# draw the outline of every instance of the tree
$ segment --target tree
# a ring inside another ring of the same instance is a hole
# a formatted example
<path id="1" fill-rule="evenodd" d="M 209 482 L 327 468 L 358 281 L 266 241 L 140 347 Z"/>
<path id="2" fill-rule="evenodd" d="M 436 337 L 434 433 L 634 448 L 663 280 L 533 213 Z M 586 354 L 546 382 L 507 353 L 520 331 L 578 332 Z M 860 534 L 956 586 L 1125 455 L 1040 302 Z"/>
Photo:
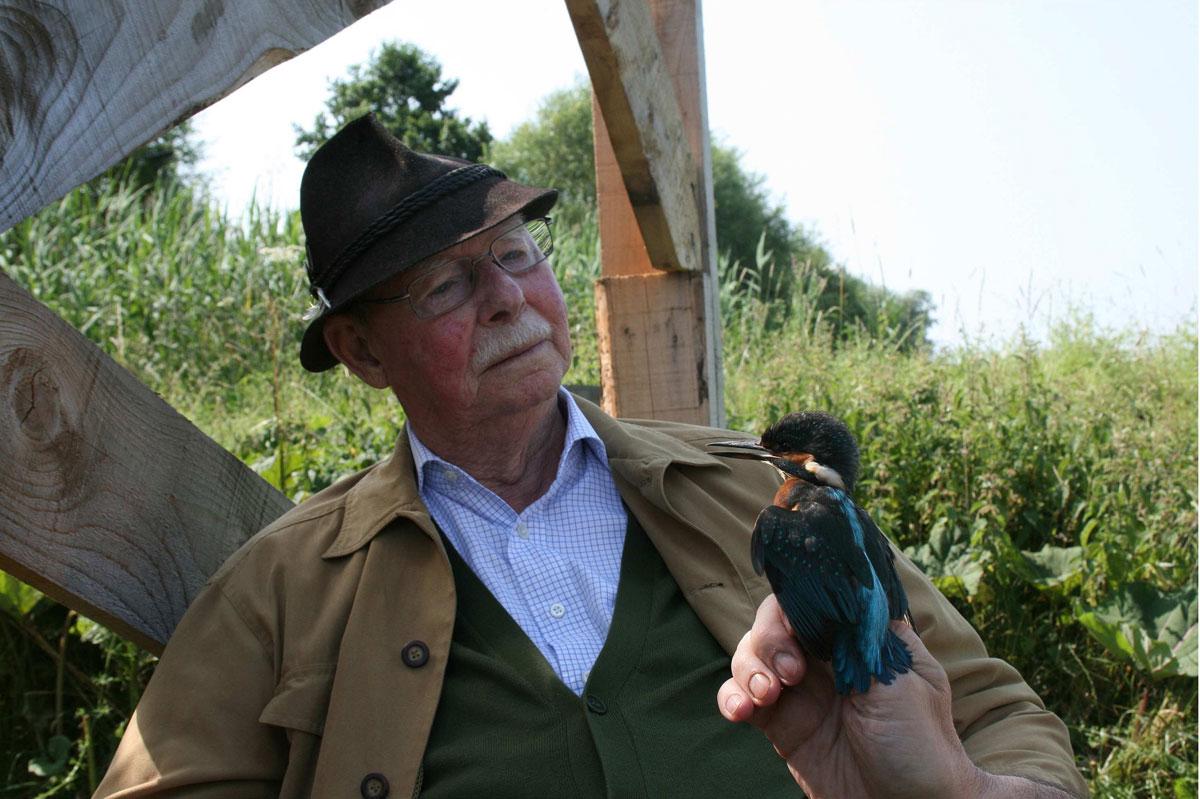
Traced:
<path id="1" fill-rule="evenodd" d="M 726 265 L 723 274 L 739 282 L 734 291 L 753 292 L 758 298 L 778 306 L 782 315 L 787 314 L 798 269 L 810 271 L 823 286 L 816 303 L 837 326 L 838 335 L 845 338 L 860 328 L 871 335 L 902 336 L 905 347 L 923 344 L 931 321 L 932 301 L 925 291 L 900 295 L 850 274 L 836 264 L 815 236 L 787 219 L 785 208 L 768 194 L 763 176 L 745 169 L 739 150 L 716 142 L 711 146 L 717 250 Z M 561 191 L 555 217 L 568 225 L 589 218 L 596 204 L 591 91 L 586 81 L 552 93 L 543 100 L 533 119 L 519 125 L 507 139 L 492 144 L 492 162 L 514 179 L 533 185 L 553 186 Z"/>
<path id="2" fill-rule="evenodd" d="M 741 153 L 731 147 L 715 143 L 712 147 L 712 168 L 718 252 L 745 266 L 754 265 L 761 238 L 764 250 L 772 260 L 787 260 L 793 255 L 818 267 L 828 266 L 830 258 L 827 252 L 787 220 L 783 206 L 773 201 L 764 187 L 765 177 L 746 170 L 741 163 Z"/>
<path id="3" fill-rule="evenodd" d="M 595 208 L 596 197 L 591 90 L 588 83 L 582 81 L 571 87 L 553 92 L 542 100 L 534 118 L 521 124 L 513 130 L 508 139 L 494 143 L 491 155 L 492 164 L 515 180 L 531 185 L 553 187 L 559 190 L 560 198 L 555 213 L 556 220 L 568 225 L 577 223 Z"/>
<path id="4" fill-rule="evenodd" d="M 384 43 L 366 64 L 352 65 L 346 78 L 332 81 L 325 111 L 318 114 L 310 131 L 295 125 L 297 153 L 306 160 L 342 126 L 371 111 L 391 133 L 414 150 L 482 161 L 493 138 L 485 121 L 475 122 L 446 106 L 446 101 L 459 85 L 457 80 L 443 78 L 441 66 L 437 60 L 414 45 L 403 43 Z"/>
<path id="5" fill-rule="evenodd" d="M 190 120 L 177 125 L 133 152 L 124 159 L 91 181 L 93 186 L 114 182 L 136 188 L 174 183 L 195 182 L 196 178 L 191 174 L 200 157 L 201 148 L 194 138 L 194 132 Z"/>

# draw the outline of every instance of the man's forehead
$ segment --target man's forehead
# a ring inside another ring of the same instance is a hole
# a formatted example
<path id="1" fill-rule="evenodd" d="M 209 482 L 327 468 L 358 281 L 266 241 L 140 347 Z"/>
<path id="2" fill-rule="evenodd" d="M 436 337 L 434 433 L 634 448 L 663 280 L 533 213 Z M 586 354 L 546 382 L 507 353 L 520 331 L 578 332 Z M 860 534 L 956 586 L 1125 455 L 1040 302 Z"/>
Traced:
<path id="1" fill-rule="evenodd" d="M 523 220 L 523 215 L 518 213 L 506 218 L 497 224 L 478 233 L 450 247 L 433 254 L 417 262 L 414 266 L 413 271 L 460 256 L 478 254 L 486 250 L 496 236 L 513 226 L 519 225 Z"/>

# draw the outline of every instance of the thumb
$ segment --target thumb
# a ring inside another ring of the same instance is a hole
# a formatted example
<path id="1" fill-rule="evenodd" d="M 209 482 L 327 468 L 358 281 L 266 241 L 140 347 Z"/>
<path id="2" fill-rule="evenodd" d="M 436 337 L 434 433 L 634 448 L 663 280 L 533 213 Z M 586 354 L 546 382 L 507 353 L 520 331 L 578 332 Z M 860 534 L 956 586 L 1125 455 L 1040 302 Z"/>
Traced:
<path id="1" fill-rule="evenodd" d="M 893 633 L 905 644 L 912 656 L 912 671 L 928 683 L 935 687 L 948 690 L 949 684 L 947 675 L 943 667 L 932 655 L 910 624 L 902 620 L 891 620 L 890 627 Z"/>

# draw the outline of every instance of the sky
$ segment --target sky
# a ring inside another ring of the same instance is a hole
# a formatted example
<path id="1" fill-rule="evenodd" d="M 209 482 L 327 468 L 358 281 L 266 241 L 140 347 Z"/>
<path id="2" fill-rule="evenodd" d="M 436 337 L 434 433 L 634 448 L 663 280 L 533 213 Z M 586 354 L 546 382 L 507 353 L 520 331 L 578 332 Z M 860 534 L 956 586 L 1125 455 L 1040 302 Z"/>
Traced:
<path id="1" fill-rule="evenodd" d="M 1179 0 L 810 0 L 710 0 L 702 8 L 710 130 L 718 141 L 741 150 L 743 166 L 764 176 L 771 195 L 849 271 L 895 290 L 926 290 L 937 304 L 932 339 L 939 344 L 1008 340 L 1022 328 L 1039 338 L 1074 312 L 1087 312 L 1107 329 L 1167 332 L 1196 317 L 1198 270 L 1198 28 L 1196 3 Z M 587 76 L 564 4 L 534 0 L 497 2 L 395 0 L 327 41 L 266 73 L 193 118 L 206 152 L 200 165 L 219 201 L 237 216 L 252 195 L 279 208 L 296 208 L 302 164 L 294 155 L 294 125 L 310 126 L 328 94 L 328 84 L 389 39 L 413 42 L 440 60 L 445 75 L 461 81 L 448 103 L 472 119 L 485 119 L 498 138 L 534 115 L 543 96 Z"/>

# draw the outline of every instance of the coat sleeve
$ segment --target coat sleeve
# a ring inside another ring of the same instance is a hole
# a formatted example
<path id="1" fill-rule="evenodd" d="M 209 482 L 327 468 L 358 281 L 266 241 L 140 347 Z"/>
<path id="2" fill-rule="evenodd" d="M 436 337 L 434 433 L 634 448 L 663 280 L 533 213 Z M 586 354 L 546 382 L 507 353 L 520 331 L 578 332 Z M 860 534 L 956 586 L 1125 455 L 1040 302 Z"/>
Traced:
<path id="1" fill-rule="evenodd" d="M 923 642 L 947 672 L 952 692 L 952 711 L 955 728 L 971 760 L 986 772 L 999 775 L 1018 776 L 1059 786 L 1076 796 L 1086 797 L 1089 790 L 1075 764 L 1067 728 L 1057 716 L 1047 710 L 1039 697 L 1025 682 L 1016 669 L 1004 661 L 989 656 L 979 634 L 911 561 L 898 553 L 895 563 L 909 598 L 913 622 Z"/>
<path id="2" fill-rule="evenodd" d="M 223 592 L 220 583 L 210 583 L 196 598 L 174 632 L 121 741 L 110 767 L 94 796 L 118 798 L 155 796 L 252 798 L 278 796 L 288 754 L 287 736 L 281 728 L 260 723 L 260 715 L 273 696 L 276 678 L 269 642 L 263 633 L 256 631 Z"/>

